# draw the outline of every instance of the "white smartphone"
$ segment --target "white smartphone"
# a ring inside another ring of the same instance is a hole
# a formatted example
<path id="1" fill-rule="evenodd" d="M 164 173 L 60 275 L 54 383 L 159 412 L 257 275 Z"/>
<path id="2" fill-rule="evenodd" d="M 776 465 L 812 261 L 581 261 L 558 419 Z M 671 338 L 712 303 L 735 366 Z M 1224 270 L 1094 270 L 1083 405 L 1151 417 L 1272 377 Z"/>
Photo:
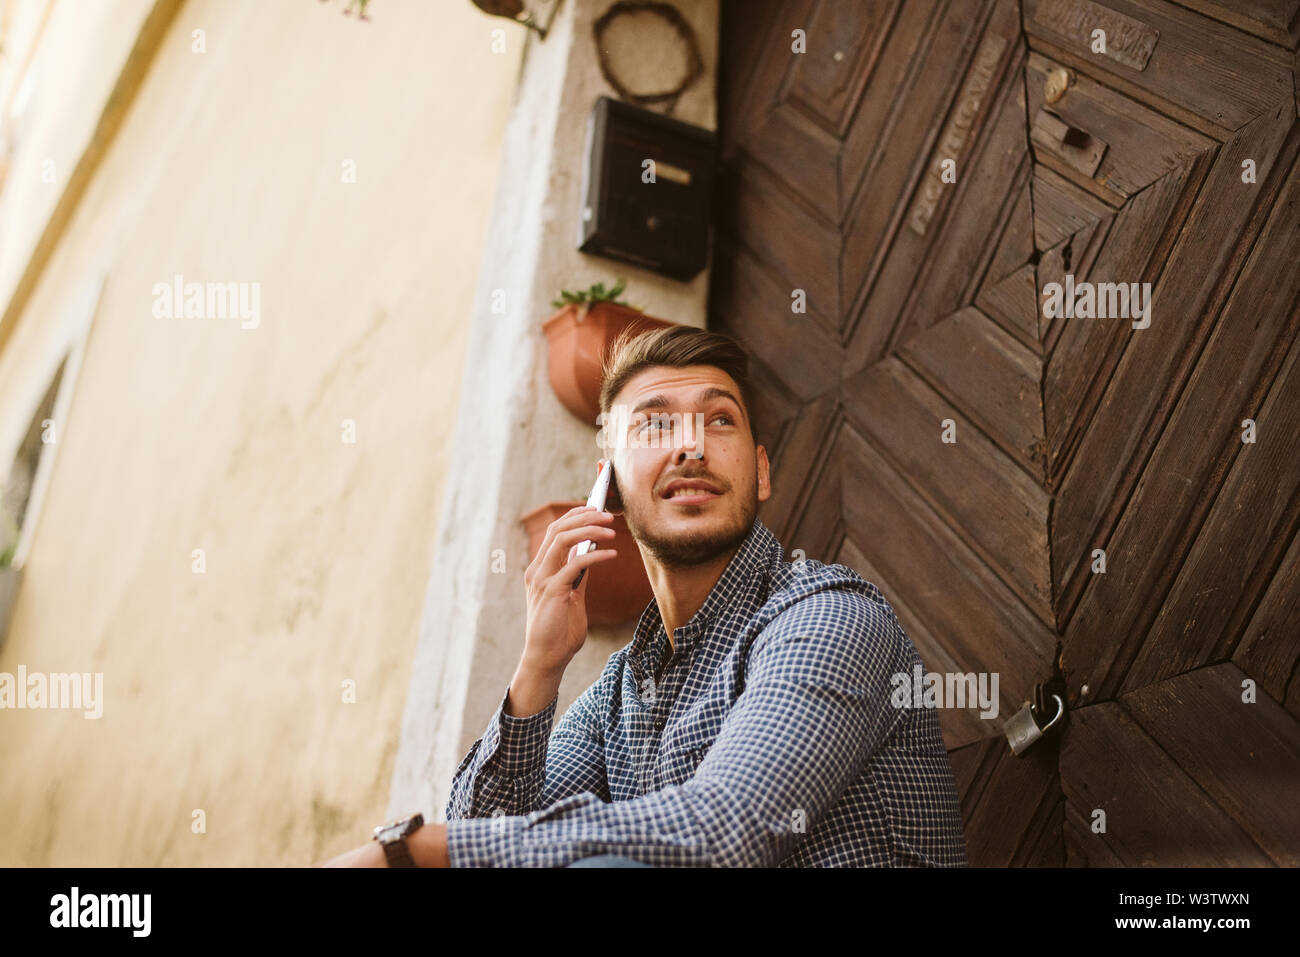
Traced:
<path id="1" fill-rule="evenodd" d="M 597 478 L 586 504 L 599 510 L 604 510 L 611 483 L 613 468 L 612 460 L 606 459 L 601 461 Z M 585 540 L 578 545 L 575 557 L 585 555 L 597 546 L 594 540 Z M 572 587 L 577 588 L 585 574 L 586 568 L 583 568 L 573 582 Z"/>

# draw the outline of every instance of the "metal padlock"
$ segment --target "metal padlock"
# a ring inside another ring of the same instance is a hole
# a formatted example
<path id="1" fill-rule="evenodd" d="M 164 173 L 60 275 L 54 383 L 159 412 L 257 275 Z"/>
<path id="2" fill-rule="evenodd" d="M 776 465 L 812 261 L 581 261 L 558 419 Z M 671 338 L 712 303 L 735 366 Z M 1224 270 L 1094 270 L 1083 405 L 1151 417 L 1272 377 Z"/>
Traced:
<path id="1" fill-rule="evenodd" d="M 1005 722 L 1004 731 L 1014 754 L 1019 755 L 1040 739 L 1059 721 L 1065 710 L 1063 702 L 1059 695 L 1052 694 L 1057 706 L 1057 713 L 1043 728 L 1039 727 L 1030 702 L 1026 702 L 1018 712 Z"/>

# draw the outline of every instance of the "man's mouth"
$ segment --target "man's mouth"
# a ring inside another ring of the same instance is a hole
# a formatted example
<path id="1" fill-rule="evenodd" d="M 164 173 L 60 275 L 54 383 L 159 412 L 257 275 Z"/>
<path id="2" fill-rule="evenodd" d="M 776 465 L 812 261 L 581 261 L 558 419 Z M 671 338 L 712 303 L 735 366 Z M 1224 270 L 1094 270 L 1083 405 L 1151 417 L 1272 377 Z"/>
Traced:
<path id="1" fill-rule="evenodd" d="M 670 504 L 687 505 L 702 504 L 721 496 L 715 493 L 702 492 L 704 493 L 675 494 L 666 499 Z"/>
<path id="2" fill-rule="evenodd" d="M 668 502 L 681 505 L 689 505 L 705 503 L 721 496 L 721 492 L 713 490 L 712 486 L 696 485 L 683 482 L 679 484 L 675 483 L 663 497 Z"/>

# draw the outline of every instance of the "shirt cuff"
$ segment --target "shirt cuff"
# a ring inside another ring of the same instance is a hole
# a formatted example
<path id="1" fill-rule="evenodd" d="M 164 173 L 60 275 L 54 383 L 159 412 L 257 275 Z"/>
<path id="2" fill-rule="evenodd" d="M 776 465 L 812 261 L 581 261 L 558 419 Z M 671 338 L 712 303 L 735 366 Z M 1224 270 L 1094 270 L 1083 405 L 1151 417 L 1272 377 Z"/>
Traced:
<path id="1" fill-rule="evenodd" d="M 449 820 L 446 824 L 446 834 L 449 863 L 451 867 L 515 867 L 525 818 L 518 816 L 498 815 L 486 817 Z"/>
<path id="2" fill-rule="evenodd" d="M 548 745 L 558 701 L 558 693 L 544 709 L 533 715 L 520 717 L 508 715 L 505 710 L 510 691 L 508 687 L 485 732 L 484 741 L 490 749 L 484 766 L 491 765 L 488 772 L 509 776 L 524 775 L 535 772 L 545 765 Z"/>

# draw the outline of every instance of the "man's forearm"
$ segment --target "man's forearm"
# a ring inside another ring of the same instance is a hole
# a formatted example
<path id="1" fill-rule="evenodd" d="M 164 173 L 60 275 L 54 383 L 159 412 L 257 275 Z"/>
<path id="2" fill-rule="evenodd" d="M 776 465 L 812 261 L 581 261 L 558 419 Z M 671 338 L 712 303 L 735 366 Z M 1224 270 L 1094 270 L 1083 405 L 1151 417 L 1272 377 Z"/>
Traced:
<path id="1" fill-rule="evenodd" d="M 407 837 L 407 847 L 413 861 L 417 867 L 450 867 L 445 823 L 425 824 Z M 368 843 L 318 865 L 328 867 L 365 867 L 382 868 L 388 866 L 382 846 L 373 840 Z"/>
<path id="2" fill-rule="evenodd" d="M 522 814 L 534 810 L 544 785 L 545 770 L 560 675 L 535 667 L 525 658 L 520 663 L 488 726 L 461 763 L 452 782 L 446 807 L 446 819 L 453 820 L 501 813 Z"/>
<path id="3" fill-rule="evenodd" d="M 563 670 L 556 672 L 546 672 L 532 666 L 522 659 L 509 685 L 505 713 L 512 717 L 528 717 L 536 714 L 546 708 L 556 697 L 563 674 Z"/>
<path id="4" fill-rule="evenodd" d="M 418 867 L 450 867 L 447 838 L 447 827 L 445 823 L 431 823 L 424 825 L 407 838 L 407 843 L 413 860 Z"/>

